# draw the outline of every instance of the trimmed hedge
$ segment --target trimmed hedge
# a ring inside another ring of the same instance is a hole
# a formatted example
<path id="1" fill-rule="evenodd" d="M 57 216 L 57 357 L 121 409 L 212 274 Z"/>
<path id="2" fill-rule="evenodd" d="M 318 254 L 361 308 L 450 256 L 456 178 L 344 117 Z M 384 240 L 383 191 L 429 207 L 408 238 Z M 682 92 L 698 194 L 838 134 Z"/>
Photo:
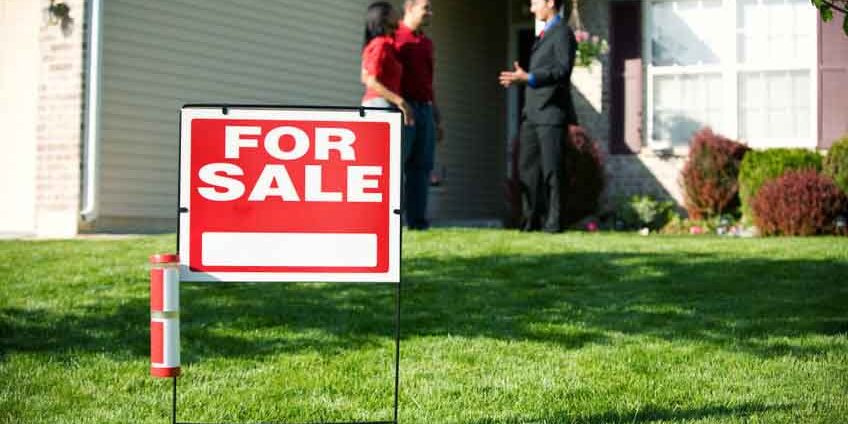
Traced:
<path id="1" fill-rule="evenodd" d="M 823 160 L 823 172 L 832 178 L 836 185 L 840 187 L 844 193 L 848 193 L 848 135 L 833 144 L 826 155 Z"/>
<path id="2" fill-rule="evenodd" d="M 788 171 L 811 169 L 819 172 L 822 168 L 822 158 L 817 152 L 798 148 L 793 149 L 771 149 L 760 151 L 750 151 L 743 158 L 739 172 L 739 193 L 744 215 L 751 216 L 751 204 L 754 198 L 764 183 L 781 176 Z"/>
<path id="3" fill-rule="evenodd" d="M 744 156 L 750 149 L 746 146 L 714 133 L 710 128 L 705 128 L 694 135 L 688 159 L 681 174 L 680 182 L 684 192 L 685 206 L 691 219 L 701 220 L 728 213 L 735 213 L 739 206 L 739 185 L 738 178 L 740 165 Z"/>
<path id="4" fill-rule="evenodd" d="M 790 171 L 778 178 L 767 182 L 761 187 L 752 203 L 752 208 L 754 222 L 763 235 L 807 236 L 818 234 L 833 234 L 836 219 L 845 209 L 848 204 L 848 198 L 830 178 L 808 168 L 808 170 Z"/>

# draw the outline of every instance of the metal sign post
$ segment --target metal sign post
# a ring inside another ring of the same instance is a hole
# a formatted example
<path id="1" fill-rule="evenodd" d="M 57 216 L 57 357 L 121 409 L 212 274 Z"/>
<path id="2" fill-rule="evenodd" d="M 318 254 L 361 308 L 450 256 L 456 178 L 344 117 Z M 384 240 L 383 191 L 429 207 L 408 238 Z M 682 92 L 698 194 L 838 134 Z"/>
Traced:
<path id="1" fill-rule="evenodd" d="M 393 410 L 392 421 L 357 421 L 333 423 L 310 423 L 313 424 L 398 424 L 399 420 L 398 416 L 399 412 L 399 390 L 400 384 L 399 380 L 400 368 L 400 320 L 401 316 L 400 307 L 400 291 L 401 283 L 396 284 L 394 332 L 395 349 L 394 356 L 394 377 Z M 225 424 L 223 423 L 203 423 L 188 421 L 178 421 L 178 375 L 172 377 L 171 414 L 171 424 Z M 291 423 L 278 423 L 262 421 L 263 424 L 293 424 Z"/>
<path id="2" fill-rule="evenodd" d="M 401 149 L 402 115 L 399 111 L 380 108 L 273 106 L 200 104 L 184 106 L 181 113 L 178 246 L 179 280 L 185 282 L 331 282 L 395 284 L 395 347 L 393 421 L 377 421 L 358 424 L 398 424 L 400 354 L 401 224 Z M 192 424 L 178 421 L 178 377 L 173 375 L 171 424 Z"/>

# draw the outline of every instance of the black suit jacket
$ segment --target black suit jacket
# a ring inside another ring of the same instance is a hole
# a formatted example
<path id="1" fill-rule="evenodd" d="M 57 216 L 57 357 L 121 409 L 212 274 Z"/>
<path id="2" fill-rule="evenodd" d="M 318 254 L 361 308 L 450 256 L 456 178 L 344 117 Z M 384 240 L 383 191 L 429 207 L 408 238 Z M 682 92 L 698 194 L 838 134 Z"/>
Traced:
<path id="1" fill-rule="evenodd" d="M 525 92 L 525 107 L 523 113 L 526 119 L 532 123 L 546 125 L 576 125 L 578 122 L 572 99 L 570 79 L 576 54 L 577 44 L 574 33 L 564 20 L 560 20 L 544 33 L 544 37 L 536 40 L 532 48 L 528 72 L 534 75 L 536 88 L 527 86 Z"/>

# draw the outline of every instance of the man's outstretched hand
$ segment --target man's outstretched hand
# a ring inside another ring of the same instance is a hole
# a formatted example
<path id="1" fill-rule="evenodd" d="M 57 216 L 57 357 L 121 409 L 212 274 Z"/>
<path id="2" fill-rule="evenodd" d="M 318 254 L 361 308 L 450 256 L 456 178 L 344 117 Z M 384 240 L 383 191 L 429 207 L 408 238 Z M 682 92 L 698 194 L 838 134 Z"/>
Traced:
<path id="1" fill-rule="evenodd" d="M 525 84 L 529 81 L 529 76 L 527 72 L 519 66 L 519 64 L 516 60 L 514 63 L 514 71 L 501 71 L 499 78 L 499 82 L 503 87 L 507 88 L 514 84 Z"/>

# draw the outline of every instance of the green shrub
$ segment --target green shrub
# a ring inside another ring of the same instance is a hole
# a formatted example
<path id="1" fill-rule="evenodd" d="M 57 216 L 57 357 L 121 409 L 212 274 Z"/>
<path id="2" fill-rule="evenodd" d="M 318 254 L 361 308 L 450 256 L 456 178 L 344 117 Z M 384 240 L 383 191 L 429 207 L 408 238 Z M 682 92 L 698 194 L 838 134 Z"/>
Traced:
<path id="1" fill-rule="evenodd" d="M 822 158 L 817 152 L 804 149 L 771 149 L 760 151 L 750 151 L 743 158 L 739 173 L 739 192 L 744 214 L 751 217 L 751 205 L 755 196 L 764 183 L 777 178 L 790 170 L 798 170 L 813 169 L 819 172 L 822 168 Z"/>
<path id="2" fill-rule="evenodd" d="M 827 155 L 823 158 L 823 171 L 826 175 L 830 176 L 837 185 L 843 192 L 848 193 L 848 135 L 843 138 L 835 142 L 829 150 Z"/>
<path id="3" fill-rule="evenodd" d="M 648 195 L 636 195 L 628 199 L 620 202 L 616 212 L 617 223 L 616 226 L 620 229 L 640 229 L 646 227 L 652 230 L 658 230 L 662 228 L 677 215 L 675 211 L 675 204 L 671 201 L 659 201 Z"/>

